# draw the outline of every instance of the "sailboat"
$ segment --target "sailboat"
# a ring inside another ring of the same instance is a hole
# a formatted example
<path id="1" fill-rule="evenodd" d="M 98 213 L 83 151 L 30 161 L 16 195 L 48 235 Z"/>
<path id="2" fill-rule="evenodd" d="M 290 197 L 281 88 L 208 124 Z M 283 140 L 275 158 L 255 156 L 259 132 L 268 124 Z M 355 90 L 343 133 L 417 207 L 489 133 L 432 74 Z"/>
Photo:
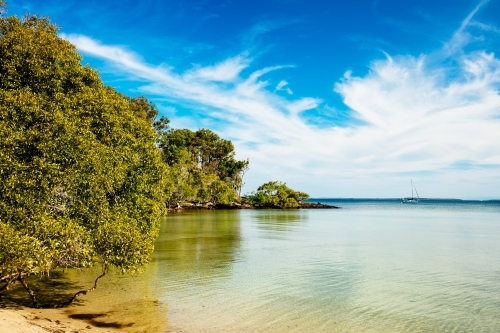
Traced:
<path id="1" fill-rule="evenodd" d="M 418 203 L 420 198 L 419 197 L 418 193 L 414 184 L 412 180 L 411 181 L 411 185 L 412 193 L 411 197 L 406 197 L 402 199 L 402 203 Z M 414 197 L 414 190 L 417 196 L 418 197 Z"/>

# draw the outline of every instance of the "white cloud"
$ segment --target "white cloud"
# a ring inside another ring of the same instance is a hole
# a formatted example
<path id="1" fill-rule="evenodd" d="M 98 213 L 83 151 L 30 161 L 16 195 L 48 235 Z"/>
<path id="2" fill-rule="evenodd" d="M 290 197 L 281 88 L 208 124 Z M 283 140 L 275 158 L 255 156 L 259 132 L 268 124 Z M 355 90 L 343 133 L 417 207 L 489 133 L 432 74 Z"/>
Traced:
<path id="1" fill-rule="evenodd" d="M 203 116 L 223 120 L 227 126 L 218 129 L 220 134 L 234 140 L 240 158 L 250 158 L 251 168 L 246 180 L 249 190 L 268 180 L 279 179 L 317 196 L 356 197 L 395 197 L 405 195 L 410 176 L 416 181 L 422 196 L 447 197 L 499 196 L 500 180 L 500 97 L 498 91 L 500 84 L 500 61 L 494 54 L 481 51 L 455 54 L 455 67 L 441 66 L 435 55 L 387 57 L 371 64 L 369 73 L 361 77 L 348 72 L 335 84 L 335 90 L 364 126 L 318 128 L 310 125 L 301 116 L 301 112 L 316 108 L 323 103 L 318 98 L 304 97 L 291 101 L 275 93 L 289 86 L 285 80 L 280 81 L 273 91 L 267 89 L 269 83 L 261 77 L 284 66 L 267 67 L 242 77 L 242 69 L 250 67 L 251 61 L 245 53 L 212 66 L 198 67 L 182 76 L 169 68 L 147 65 L 137 56 L 119 47 L 105 45 L 81 35 L 63 35 L 83 52 L 110 61 L 124 72 L 148 83 L 140 88 L 145 92 L 180 103 L 188 103 L 204 112 Z M 466 38 L 466 28 L 478 6 L 467 18 L 452 39 L 454 51 Z M 193 126 L 189 119 L 181 118 L 180 123 Z M 468 167 L 457 168 L 465 160 Z M 172 116 L 172 124 L 176 127 L 176 118 Z M 450 50 L 450 43 L 443 48 Z"/>
<path id="2" fill-rule="evenodd" d="M 68 34 L 62 33 L 60 36 L 77 46 L 80 51 L 112 61 L 117 61 L 132 69 L 144 69 L 144 68 L 139 57 L 133 53 L 126 50 L 118 46 L 106 46 L 95 40 L 86 36 L 77 34 Z"/>
<path id="3" fill-rule="evenodd" d="M 291 114 L 296 115 L 304 111 L 313 109 L 317 107 L 321 104 L 322 100 L 313 98 L 307 97 L 293 102 L 288 105 L 287 108 L 290 112 Z"/>
<path id="4" fill-rule="evenodd" d="M 275 91 L 285 90 L 290 96 L 291 94 L 292 96 L 293 92 L 288 86 L 288 82 L 284 80 L 281 80 L 278 84 L 275 89 Z"/>
<path id="5" fill-rule="evenodd" d="M 251 60 L 245 55 L 239 55 L 238 57 L 230 58 L 220 63 L 213 66 L 202 67 L 198 66 L 199 67 L 186 73 L 186 78 L 190 80 L 195 79 L 210 81 L 219 81 L 223 82 L 228 81 L 232 81 L 237 78 L 239 74 L 243 69 L 247 67 Z"/>
<path id="6" fill-rule="evenodd" d="M 288 82 L 284 80 L 281 80 L 276 87 L 275 90 L 280 90 L 287 85 L 288 85 Z"/>
<path id="7" fill-rule="evenodd" d="M 500 151 L 495 147 L 499 138 L 500 122 L 500 99 L 496 87 L 500 82 L 499 72 L 500 63 L 490 55 L 481 54 L 464 60 L 462 72 L 474 74 L 469 78 L 443 83 L 442 73 L 434 74 L 432 68 L 425 68 L 425 58 L 416 59 L 410 57 L 376 62 L 368 75 L 362 78 L 350 78 L 336 85 L 336 91 L 342 95 L 346 104 L 358 113 L 359 118 L 372 125 L 356 132 L 350 143 L 364 146 L 364 150 L 376 153 L 370 156 L 371 170 L 381 172 L 385 170 L 393 172 L 431 170 L 439 170 L 448 166 L 459 160 L 471 159 L 478 162 L 489 160 L 493 163 L 500 163 Z"/>

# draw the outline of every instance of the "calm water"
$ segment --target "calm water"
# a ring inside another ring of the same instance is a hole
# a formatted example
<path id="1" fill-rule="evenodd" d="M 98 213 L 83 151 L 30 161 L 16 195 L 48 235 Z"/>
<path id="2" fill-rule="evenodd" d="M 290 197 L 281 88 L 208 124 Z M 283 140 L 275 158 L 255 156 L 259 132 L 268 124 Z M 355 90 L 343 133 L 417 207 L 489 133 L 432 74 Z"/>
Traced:
<path id="1" fill-rule="evenodd" d="M 181 328 L 187 332 L 473 332 L 500 332 L 500 203 L 424 200 L 418 205 L 401 204 L 398 200 L 323 200 L 318 201 L 346 207 L 340 210 L 264 211 L 227 211 L 172 214 L 163 223 L 162 234 L 157 243 L 155 258 L 157 270 L 155 281 L 160 299 L 168 305 L 168 321 L 172 328 Z"/>
<path id="2" fill-rule="evenodd" d="M 261 210 L 173 213 L 163 220 L 161 234 L 157 242 L 153 260 L 144 273 L 133 278 L 117 275 L 106 277 L 99 289 L 73 310 L 88 313 L 107 312 L 101 319 L 122 324 L 124 331 L 199 332 L 428 332 L 500 332 L 500 202 L 471 202 L 447 200 L 423 200 L 418 205 L 402 204 L 397 200 L 314 199 L 319 201 L 345 207 L 339 210 Z M 82 279 L 87 273 L 73 273 L 71 279 Z"/>

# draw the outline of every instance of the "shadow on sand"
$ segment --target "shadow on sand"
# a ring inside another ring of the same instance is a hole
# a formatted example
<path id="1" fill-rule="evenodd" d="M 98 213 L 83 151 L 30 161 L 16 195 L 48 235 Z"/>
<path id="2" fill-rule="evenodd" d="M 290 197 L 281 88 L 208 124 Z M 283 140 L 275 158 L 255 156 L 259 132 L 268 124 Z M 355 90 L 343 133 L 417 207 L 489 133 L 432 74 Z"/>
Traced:
<path id="1" fill-rule="evenodd" d="M 117 283 L 112 278 L 98 286 L 98 289 L 87 296 L 82 296 L 76 299 L 70 306 L 56 310 L 52 309 L 37 309 L 37 311 L 59 311 L 62 321 L 64 317 L 85 322 L 93 327 L 118 329 L 124 332 L 160 332 L 166 323 L 165 316 L 154 318 L 159 312 L 161 306 L 157 300 L 139 299 L 125 299 L 121 293 L 117 293 Z M 31 276 L 25 280 L 36 294 L 39 304 L 45 305 L 50 304 L 57 304 L 67 301 L 78 291 L 89 287 L 91 280 L 75 282 L 74 274 L 68 274 L 61 271 L 56 271 L 49 277 Z M 18 281 L 10 290 L 0 295 L 0 308 L 20 310 L 34 306 L 29 295 Z M 123 294 L 127 292 L 126 288 L 119 287 Z"/>

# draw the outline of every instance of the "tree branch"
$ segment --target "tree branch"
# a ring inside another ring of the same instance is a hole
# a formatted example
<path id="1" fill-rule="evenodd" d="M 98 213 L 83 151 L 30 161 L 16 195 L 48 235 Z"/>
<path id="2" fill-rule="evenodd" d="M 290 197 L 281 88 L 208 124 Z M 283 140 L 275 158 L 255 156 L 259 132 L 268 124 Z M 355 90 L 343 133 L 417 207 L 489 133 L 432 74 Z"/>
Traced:
<path id="1" fill-rule="evenodd" d="M 33 290 L 31 290 L 26 282 L 23 277 L 27 274 L 18 273 L 10 280 L 0 290 L 0 294 L 8 289 L 12 283 L 16 280 L 20 281 L 24 288 L 30 296 L 33 302 L 33 308 L 62 308 L 67 306 L 73 303 L 73 302 L 79 295 L 83 294 L 85 295 L 90 292 L 96 289 L 98 281 L 107 274 L 108 270 L 108 264 L 103 264 L 103 270 L 102 274 L 95 279 L 93 287 L 88 289 L 79 291 L 73 295 L 70 301 L 53 304 L 48 304 L 40 305 L 37 300 L 36 295 Z"/>
<path id="2" fill-rule="evenodd" d="M 1 288 L 0 289 L 0 294 L 1 294 L 9 289 L 12 284 L 15 283 L 16 279 L 19 277 L 20 273 L 15 273 L 8 276 L 4 276 L 0 281 L 7 281 L 5 285 Z"/>
<path id="3" fill-rule="evenodd" d="M 17 275 L 20 273 L 13 273 L 11 274 L 5 275 L 1 277 L 0 278 L 0 282 L 6 281 L 10 279 L 14 276 L 17 278 Z"/>

